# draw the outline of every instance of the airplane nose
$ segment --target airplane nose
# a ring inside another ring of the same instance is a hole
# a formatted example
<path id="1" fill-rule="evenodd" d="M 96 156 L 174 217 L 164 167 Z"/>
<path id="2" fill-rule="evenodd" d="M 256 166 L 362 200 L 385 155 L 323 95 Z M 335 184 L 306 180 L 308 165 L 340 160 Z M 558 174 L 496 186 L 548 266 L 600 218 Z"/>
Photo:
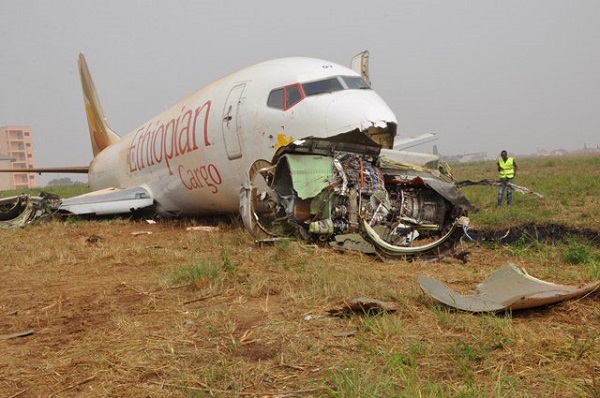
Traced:
<path id="1" fill-rule="evenodd" d="M 372 90 L 349 90 L 339 93 L 329 104 L 326 115 L 326 126 L 328 134 L 336 134 L 349 131 L 358 128 L 364 130 L 373 126 L 384 128 L 389 123 L 397 124 L 397 120 L 394 114 L 386 103 Z"/>

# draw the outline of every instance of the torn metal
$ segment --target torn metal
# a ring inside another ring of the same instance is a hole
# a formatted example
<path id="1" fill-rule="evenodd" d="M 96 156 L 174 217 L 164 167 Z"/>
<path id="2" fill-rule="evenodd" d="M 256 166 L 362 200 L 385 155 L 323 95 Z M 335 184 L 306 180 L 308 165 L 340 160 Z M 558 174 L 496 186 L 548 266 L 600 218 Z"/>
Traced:
<path id="1" fill-rule="evenodd" d="M 418 278 L 421 289 L 436 300 L 454 308 L 471 312 L 491 312 L 515 310 L 533 308 L 548 305 L 583 296 L 589 293 L 600 289 L 600 281 L 574 286 L 559 285 L 538 279 L 528 274 L 524 269 L 513 263 L 507 263 L 493 273 L 476 287 L 474 293 L 470 295 L 463 295 L 452 290 L 442 283 L 433 278 L 422 276 Z"/>
<path id="2" fill-rule="evenodd" d="M 34 329 L 30 329 L 23 331 L 14 333 L 6 334 L 0 334 L 0 340 L 5 340 L 17 338 L 24 337 L 28 336 L 34 333 Z"/>
<path id="3" fill-rule="evenodd" d="M 56 195 L 45 192 L 41 192 L 39 196 L 33 196 L 25 194 L 0 199 L 0 227 L 22 227 L 35 220 L 42 220 L 46 217 L 51 217 L 57 215 L 89 215 L 102 216 L 116 214 L 125 214 L 152 207 L 154 203 L 154 199 L 147 190 L 141 187 L 136 187 L 125 189 L 111 188 L 77 196 L 72 198 L 62 199 Z"/>
<path id="4" fill-rule="evenodd" d="M 543 195 L 537 192 L 533 191 L 526 187 L 502 181 L 496 180 L 481 180 L 477 181 L 467 180 L 455 182 L 455 186 L 458 188 L 461 188 L 465 186 L 471 186 L 475 185 L 486 186 L 496 186 L 505 185 L 515 191 L 524 194 L 530 194 L 535 196 L 539 198 L 543 198 Z"/>
<path id="5" fill-rule="evenodd" d="M 474 209 L 453 183 L 442 179 L 438 169 L 438 160 L 436 156 L 386 150 L 361 131 L 356 130 L 325 139 L 311 137 L 280 148 L 271 161 L 259 160 L 252 165 L 243 181 L 240 202 L 240 210 L 245 226 L 257 239 L 292 236 L 308 241 L 326 243 L 336 248 L 374 253 L 393 258 L 420 255 L 438 256 L 444 252 L 452 249 L 468 225 L 468 213 Z"/>
<path id="6" fill-rule="evenodd" d="M 354 314 L 368 314 L 375 315 L 385 313 L 395 313 L 398 309 L 397 304 L 366 297 L 358 297 L 356 298 L 352 298 L 350 301 L 344 302 L 341 308 L 336 308 L 328 310 L 329 316 L 340 317 L 345 317 Z"/>
<path id="7" fill-rule="evenodd" d="M 49 216 L 57 211 L 61 204 L 61 200 L 58 196 L 41 191 L 40 196 L 31 196 L 27 194 L 23 194 L 11 197 L 0 199 L 0 227 L 22 227 L 34 220 L 43 218 L 45 216 Z"/>

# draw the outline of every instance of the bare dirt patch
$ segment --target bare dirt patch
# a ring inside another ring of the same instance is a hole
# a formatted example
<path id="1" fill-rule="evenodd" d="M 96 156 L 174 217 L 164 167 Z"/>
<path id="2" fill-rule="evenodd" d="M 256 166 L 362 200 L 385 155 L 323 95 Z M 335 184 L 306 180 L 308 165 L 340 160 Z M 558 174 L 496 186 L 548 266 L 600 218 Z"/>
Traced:
<path id="1" fill-rule="evenodd" d="M 525 244 L 537 242 L 545 243 L 549 244 L 564 243 L 571 239 L 577 239 L 588 242 L 596 247 L 600 247 L 600 231 L 588 228 L 580 228 L 557 224 L 540 224 L 532 222 L 500 229 L 496 228 L 492 229 L 484 229 L 477 231 L 471 231 L 470 234 L 476 240 L 505 244 L 525 243 Z"/>

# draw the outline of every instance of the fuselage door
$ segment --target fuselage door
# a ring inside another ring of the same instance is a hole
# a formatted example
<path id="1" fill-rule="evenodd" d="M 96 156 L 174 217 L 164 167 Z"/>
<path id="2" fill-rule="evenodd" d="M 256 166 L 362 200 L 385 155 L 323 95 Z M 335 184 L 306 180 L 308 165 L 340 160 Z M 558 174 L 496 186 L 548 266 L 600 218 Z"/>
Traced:
<path id="1" fill-rule="evenodd" d="M 238 115 L 242 95 L 245 88 L 245 83 L 236 85 L 232 88 L 228 96 L 223 110 L 222 125 L 223 136 L 227 155 L 230 160 L 236 159 L 242 157 L 242 153 L 240 141 L 240 125 Z"/>

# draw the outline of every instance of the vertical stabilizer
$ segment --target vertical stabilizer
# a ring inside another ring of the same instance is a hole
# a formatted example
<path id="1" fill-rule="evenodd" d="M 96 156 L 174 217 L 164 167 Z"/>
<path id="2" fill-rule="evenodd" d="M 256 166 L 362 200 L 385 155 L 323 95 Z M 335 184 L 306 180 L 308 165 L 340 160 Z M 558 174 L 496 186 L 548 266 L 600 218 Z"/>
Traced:
<path id="1" fill-rule="evenodd" d="M 98 98 L 95 87 L 88 69 L 83 53 L 79 54 L 78 62 L 84 98 L 84 102 L 88 123 L 93 152 L 94 157 L 104 149 L 120 139 L 118 135 L 111 130 L 107 124 L 106 119 Z"/>

